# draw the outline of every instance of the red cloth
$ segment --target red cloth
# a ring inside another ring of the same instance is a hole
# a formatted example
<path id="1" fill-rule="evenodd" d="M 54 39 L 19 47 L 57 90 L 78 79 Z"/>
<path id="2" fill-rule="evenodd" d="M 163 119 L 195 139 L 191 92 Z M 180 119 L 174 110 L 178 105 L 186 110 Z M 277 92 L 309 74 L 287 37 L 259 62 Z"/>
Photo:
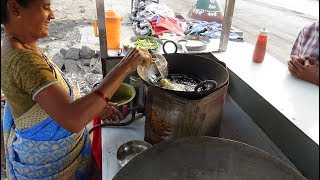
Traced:
<path id="1" fill-rule="evenodd" d="M 167 32 L 171 32 L 175 33 L 179 35 L 184 35 L 184 32 L 181 23 L 174 19 L 170 17 L 166 17 L 162 16 L 158 18 L 154 18 L 151 20 L 151 24 L 156 34 L 156 35 L 160 35 Z"/>
<path id="2" fill-rule="evenodd" d="M 92 152 L 97 165 L 100 171 L 102 170 L 102 152 L 101 135 L 101 128 L 97 128 L 91 133 L 93 133 L 92 146 Z M 97 125 L 101 123 L 101 121 L 100 119 L 96 117 L 93 121 L 93 126 Z"/>

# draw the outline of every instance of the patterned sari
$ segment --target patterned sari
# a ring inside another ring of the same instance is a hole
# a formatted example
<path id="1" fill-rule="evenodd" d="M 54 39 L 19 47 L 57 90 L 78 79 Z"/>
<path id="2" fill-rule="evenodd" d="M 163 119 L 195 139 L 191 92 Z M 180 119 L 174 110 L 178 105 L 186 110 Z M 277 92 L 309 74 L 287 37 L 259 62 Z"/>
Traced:
<path id="1" fill-rule="evenodd" d="M 90 139 L 86 129 L 85 128 L 79 133 L 72 133 L 58 125 L 37 103 L 30 109 L 20 117 L 14 119 L 9 106 L 7 102 L 5 105 L 3 121 L 4 142 L 6 153 L 6 168 L 8 179 L 90 179 L 91 175 L 92 162 L 91 145 Z M 66 89 L 69 93 L 72 100 L 78 98 L 80 95 L 75 86 L 68 82 L 68 80 L 59 72 L 57 67 L 53 65 L 58 77 L 58 83 L 64 84 Z"/>

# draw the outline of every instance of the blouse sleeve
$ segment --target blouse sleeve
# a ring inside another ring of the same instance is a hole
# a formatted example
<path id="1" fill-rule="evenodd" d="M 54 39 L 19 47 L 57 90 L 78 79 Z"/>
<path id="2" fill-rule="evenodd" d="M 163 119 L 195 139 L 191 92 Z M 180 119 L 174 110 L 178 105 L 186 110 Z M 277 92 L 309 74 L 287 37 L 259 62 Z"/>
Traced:
<path id="1" fill-rule="evenodd" d="M 24 51 L 26 52 L 22 53 L 18 60 L 16 64 L 16 70 L 13 74 L 15 80 L 20 88 L 24 90 L 27 94 L 31 96 L 33 100 L 38 93 L 45 88 L 57 82 L 58 82 L 54 75 L 53 71 L 47 63 L 46 60 L 36 53 L 31 51 Z"/>

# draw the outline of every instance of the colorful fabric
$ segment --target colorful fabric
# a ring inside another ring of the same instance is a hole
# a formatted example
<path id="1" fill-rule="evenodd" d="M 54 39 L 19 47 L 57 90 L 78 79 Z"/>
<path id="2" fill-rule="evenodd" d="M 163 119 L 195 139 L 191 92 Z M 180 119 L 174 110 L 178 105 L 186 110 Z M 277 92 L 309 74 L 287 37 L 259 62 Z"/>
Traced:
<path id="1" fill-rule="evenodd" d="M 296 55 L 299 57 L 303 58 L 307 56 L 310 56 L 315 58 L 319 60 L 319 22 L 315 22 L 310 25 L 307 26 L 301 30 L 292 48 L 291 55 Z"/>
<path id="2" fill-rule="evenodd" d="M 174 33 L 180 35 L 184 35 L 184 32 L 181 23 L 174 19 L 174 18 L 162 16 L 155 16 L 151 21 L 152 26 L 157 36 L 161 35 L 164 33 Z"/>
<path id="3" fill-rule="evenodd" d="M 58 83 L 55 72 L 51 69 L 43 58 L 38 54 L 33 51 L 24 49 L 16 49 L 2 58 L 1 59 L 1 88 L 5 96 L 7 101 L 9 101 L 11 110 L 14 118 L 19 117 L 26 112 L 36 104 L 32 97 L 33 97 L 42 89 L 54 83 Z"/>
<path id="4" fill-rule="evenodd" d="M 14 117 L 12 111 L 11 103 L 8 98 L 5 105 L 3 123 L 4 140 L 6 159 L 6 167 L 8 179 L 90 179 L 91 175 L 90 170 L 92 166 L 91 142 L 86 129 L 79 133 L 72 133 L 62 128 L 36 103 L 28 110 L 19 117 Z M 53 67 L 53 73 L 56 81 L 62 85 L 69 93 L 72 100 L 80 97 L 79 93 L 74 85 L 68 82 L 56 66 L 48 62 L 47 68 Z M 5 57 L 14 61 L 17 56 L 22 57 L 14 53 Z M 48 85 L 48 81 L 44 81 L 44 83 L 40 83 L 40 88 L 36 87 L 38 90 Z M 6 96 L 8 95 L 4 92 Z"/>
<path id="5" fill-rule="evenodd" d="M 187 27 L 188 26 L 186 33 L 192 35 L 198 35 L 207 37 L 211 39 L 217 39 L 221 37 L 221 32 L 222 24 L 215 22 L 196 21 L 191 21 L 187 23 Z M 240 42 L 244 42 L 243 37 L 234 32 L 230 32 L 229 35 L 229 40 L 231 41 Z"/>

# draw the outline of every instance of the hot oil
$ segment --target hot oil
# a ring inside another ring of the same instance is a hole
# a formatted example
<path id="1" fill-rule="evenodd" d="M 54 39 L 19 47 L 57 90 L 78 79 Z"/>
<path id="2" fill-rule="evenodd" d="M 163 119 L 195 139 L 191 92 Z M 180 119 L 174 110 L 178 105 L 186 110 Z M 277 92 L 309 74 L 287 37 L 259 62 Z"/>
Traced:
<path id="1" fill-rule="evenodd" d="M 192 91 L 190 92 L 194 91 L 194 87 L 195 88 L 197 84 L 193 82 L 187 81 L 182 81 L 178 79 L 175 79 L 171 80 L 171 81 L 173 88 L 173 90 L 180 91 Z"/>
<path id="2" fill-rule="evenodd" d="M 169 74 L 168 77 L 168 81 L 170 84 L 170 88 L 166 88 L 169 86 L 161 86 L 161 87 L 172 90 L 179 91 L 187 91 L 192 92 L 198 83 L 200 83 L 200 80 L 197 78 L 191 76 L 176 74 Z"/>
<path id="3" fill-rule="evenodd" d="M 174 82 L 171 82 L 171 83 L 173 87 L 172 91 L 173 90 L 178 91 L 187 91 L 191 92 L 195 90 L 194 89 L 196 85 L 192 85 L 194 84 L 190 85 L 182 84 Z"/>

